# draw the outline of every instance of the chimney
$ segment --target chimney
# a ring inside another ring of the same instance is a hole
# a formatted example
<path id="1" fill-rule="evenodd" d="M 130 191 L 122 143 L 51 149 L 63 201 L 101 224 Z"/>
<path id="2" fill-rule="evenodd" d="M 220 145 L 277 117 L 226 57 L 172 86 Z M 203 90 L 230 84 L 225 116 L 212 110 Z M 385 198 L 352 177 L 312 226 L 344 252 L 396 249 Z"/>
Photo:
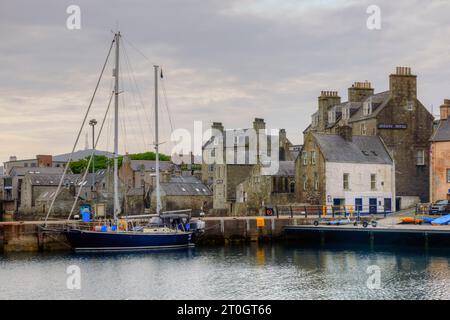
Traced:
<path id="1" fill-rule="evenodd" d="M 37 166 L 40 167 L 52 167 L 53 164 L 52 159 L 52 155 L 38 155 L 36 156 L 37 162 Z"/>
<path id="2" fill-rule="evenodd" d="M 17 156 L 10 156 L 9 159 L 9 161 L 17 161 Z"/>
<path id="3" fill-rule="evenodd" d="M 365 82 L 356 82 L 349 88 L 348 89 L 348 101 L 351 102 L 362 102 L 374 94 L 374 90 L 371 86 L 371 83 L 366 80 Z"/>
<path id="4" fill-rule="evenodd" d="M 351 127 L 347 125 L 342 125 L 344 126 L 339 126 L 337 129 L 337 134 L 343 138 L 345 140 L 349 142 L 353 141 L 352 140 L 352 136 L 353 136 L 352 132 L 352 128 Z"/>
<path id="5" fill-rule="evenodd" d="M 444 101 L 443 105 L 440 106 L 440 120 L 445 120 L 449 119 L 450 115 L 450 99 L 444 99 Z"/>
<path id="6" fill-rule="evenodd" d="M 225 131 L 224 130 L 223 124 L 220 122 L 213 122 L 212 126 L 210 127 L 213 129 L 217 130 L 221 132 Z"/>
<path id="7" fill-rule="evenodd" d="M 333 106 L 341 103 L 341 99 L 337 91 L 321 91 L 321 94 L 318 99 L 319 110 L 318 129 L 319 132 L 323 132 L 328 122 L 328 113 L 329 109 Z"/>
<path id="8" fill-rule="evenodd" d="M 260 118 L 255 118 L 253 123 L 253 127 L 257 132 L 262 129 L 265 129 L 266 127 L 266 123 L 265 125 L 264 119 Z"/>
<path id="9" fill-rule="evenodd" d="M 417 99 L 417 76 L 412 74 L 410 67 L 396 67 L 396 73 L 389 76 L 389 82 L 390 92 L 393 99 L 399 100 L 403 100 L 402 103 L 405 103 Z"/>

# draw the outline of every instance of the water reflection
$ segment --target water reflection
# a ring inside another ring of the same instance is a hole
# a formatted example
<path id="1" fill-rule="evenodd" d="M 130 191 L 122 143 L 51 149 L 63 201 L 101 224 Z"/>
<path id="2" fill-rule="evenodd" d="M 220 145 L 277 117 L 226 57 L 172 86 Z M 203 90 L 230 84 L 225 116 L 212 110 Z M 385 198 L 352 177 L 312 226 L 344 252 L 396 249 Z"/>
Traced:
<path id="1" fill-rule="evenodd" d="M 432 250 L 354 246 L 301 247 L 297 245 L 253 245 L 196 248 L 187 250 L 132 254 L 91 255 L 57 254 L 16 254 L 0 256 L 0 298 L 45 299 L 217 299 L 428 299 L 450 299 L 450 272 L 449 267 L 450 251 L 441 249 Z M 78 265 L 82 273 L 82 290 L 68 290 L 66 286 L 66 268 L 70 265 Z M 367 266 L 378 265 L 381 271 L 381 289 L 375 290 L 367 288 Z"/>

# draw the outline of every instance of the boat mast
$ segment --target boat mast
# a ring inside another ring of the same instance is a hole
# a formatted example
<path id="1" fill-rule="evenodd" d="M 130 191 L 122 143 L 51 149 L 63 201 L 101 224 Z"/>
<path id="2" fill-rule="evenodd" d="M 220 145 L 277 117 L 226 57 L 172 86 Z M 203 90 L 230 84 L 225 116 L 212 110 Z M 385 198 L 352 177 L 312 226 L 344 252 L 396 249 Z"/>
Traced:
<path id="1" fill-rule="evenodd" d="M 159 153 L 158 120 L 158 87 L 159 67 L 158 65 L 154 65 L 155 87 L 155 150 L 156 164 L 155 168 L 156 172 L 156 214 L 159 215 L 160 213 L 161 208 L 160 191 L 160 187 L 159 164 Z"/>
<path id="2" fill-rule="evenodd" d="M 115 33 L 115 50 L 116 48 L 115 57 L 115 64 L 114 75 L 115 79 L 114 96 L 115 109 L 114 126 L 114 219 L 117 223 L 117 218 L 120 213 L 120 208 L 118 192 L 118 139 L 119 131 L 118 127 L 119 105 L 119 48 L 120 32 Z"/>

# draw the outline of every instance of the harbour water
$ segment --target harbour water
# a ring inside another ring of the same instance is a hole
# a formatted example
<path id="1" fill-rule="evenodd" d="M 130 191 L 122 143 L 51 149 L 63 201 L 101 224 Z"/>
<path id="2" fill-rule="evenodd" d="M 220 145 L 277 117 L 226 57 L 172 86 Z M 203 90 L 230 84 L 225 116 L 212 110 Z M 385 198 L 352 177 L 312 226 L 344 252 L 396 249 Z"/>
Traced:
<path id="1" fill-rule="evenodd" d="M 252 245 L 197 248 L 179 251 L 105 255 L 61 253 L 31 254 L 12 254 L 0 256 L 0 299 L 6 299 L 450 299 L 450 251 L 421 249 L 352 247 L 344 246 L 329 248 L 301 248 L 297 245 Z M 67 283 L 70 276 L 67 272 L 70 265 L 80 269 L 80 289 L 69 289 Z M 370 266 L 378 267 L 380 278 L 379 286 L 368 285 L 368 279 L 375 274 Z"/>

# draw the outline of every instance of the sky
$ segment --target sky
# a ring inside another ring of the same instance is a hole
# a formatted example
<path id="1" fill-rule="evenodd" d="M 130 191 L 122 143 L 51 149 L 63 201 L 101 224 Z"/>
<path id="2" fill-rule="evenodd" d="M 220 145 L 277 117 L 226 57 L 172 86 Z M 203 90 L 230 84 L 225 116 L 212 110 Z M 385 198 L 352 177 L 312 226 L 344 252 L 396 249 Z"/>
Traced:
<path id="1" fill-rule="evenodd" d="M 169 141 L 172 129 L 183 128 L 192 131 L 196 120 L 201 122 L 205 131 L 213 121 L 222 122 L 226 128 L 250 128 L 255 117 L 264 118 L 268 128 L 284 128 L 294 144 L 302 143 L 302 131 L 309 125 L 311 114 L 317 110 L 317 98 L 322 90 L 338 91 L 344 102 L 347 98 L 347 88 L 356 81 L 370 81 L 376 92 L 388 90 L 388 76 L 399 66 L 409 66 L 418 77 L 418 99 L 436 114 L 444 98 L 450 98 L 450 24 L 448 20 L 450 1 L 438 0 L 359 1 L 347 0 L 144 0 L 118 1 L 42 0 L 38 1 L 1 0 L 0 8 L 0 163 L 14 155 L 19 158 L 31 158 L 38 154 L 57 154 L 71 152 L 115 30 L 122 32 L 120 119 L 120 153 L 150 150 L 154 141 L 153 64 L 162 65 L 164 77 L 160 87 L 160 118 L 162 149 L 169 154 L 176 142 Z M 88 118 L 96 118 L 98 131 L 106 109 L 112 86 L 112 59 L 110 59 Z M 112 151 L 113 118 L 108 113 L 98 148 Z M 371 14 L 366 11 L 371 4 L 380 7 L 381 29 L 367 28 L 367 21 Z M 66 22 L 70 15 L 66 10 L 72 4 L 80 7 L 80 29 L 69 29 Z M 85 149 L 87 132 L 89 144 L 91 128 L 86 126 L 76 149 Z"/>

